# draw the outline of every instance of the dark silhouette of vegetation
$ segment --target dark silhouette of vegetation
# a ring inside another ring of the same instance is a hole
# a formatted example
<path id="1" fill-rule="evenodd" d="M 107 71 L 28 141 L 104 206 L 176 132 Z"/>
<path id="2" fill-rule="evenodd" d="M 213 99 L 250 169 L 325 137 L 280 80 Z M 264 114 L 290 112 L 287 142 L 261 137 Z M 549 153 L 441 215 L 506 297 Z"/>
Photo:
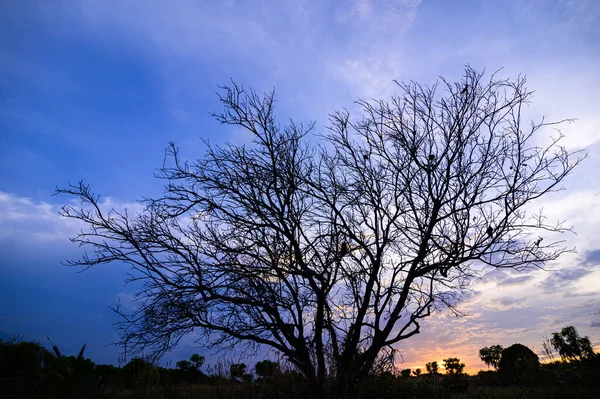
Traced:
<path id="1" fill-rule="evenodd" d="M 501 379 L 506 383 L 514 383 L 516 384 L 529 382 L 540 368 L 539 357 L 530 349 L 523 345 L 516 343 L 507 348 L 503 349 L 502 351 L 498 369 Z"/>
<path id="2" fill-rule="evenodd" d="M 463 78 L 456 83 L 442 79 L 431 87 L 412 82 L 396 82 L 400 94 L 387 101 L 357 101 L 363 115 L 353 120 L 348 111 L 333 112 L 327 132 L 309 138 L 315 124 L 305 126 L 292 122 L 282 127 L 276 119 L 273 92 L 260 96 L 235 84 L 222 87 L 220 98 L 224 111 L 213 114 L 220 123 L 241 127 L 252 134 L 252 144 L 216 146 L 207 143 L 203 157 L 188 163 L 173 143 L 167 149 L 167 159 L 157 175 L 166 182 L 162 197 L 145 199 L 140 213 L 105 209 L 99 197 L 84 182 L 56 191 L 78 197 L 83 204 L 63 206 L 61 215 L 81 221 L 88 227 L 71 240 L 93 250 L 69 264 L 86 267 L 117 261 L 131 265 L 131 280 L 140 283 L 139 307 L 130 314 L 120 308 L 122 341 L 132 351 L 162 355 L 188 333 L 200 332 L 199 342 L 224 351 L 242 344 L 271 347 L 288 359 L 320 393 L 332 377 L 340 396 L 352 390 L 352 385 L 377 372 L 378 361 L 393 354 L 392 346 L 419 333 L 422 319 L 445 307 L 459 314 L 455 307 L 476 273 L 472 263 L 512 269 L 538 268 L 568 251 L 551 233 L 570 231 L 565 225 L 548 223 L 544 215 L 527 213 L 530 203 L 560 188 L 563 181 L 585 156 L 567 151 L 556 136 L 547 148 L 531 141 L 538 130 L 556 123 L 523 121 L 522 109 L 533 97 L 523 77 L 512 80 L 489 77 L 466 66 Z"/>
<path id="3" fill-rule="evenodd" d="M 85 359 L 83 347 L 78 356 L 64 356 L 56 346 L 49 350 L 37 343 L 13 339 L 6 342 L 0 341 L 0 399 L 29 398 L 61 399 L 65 398 L 128 399 L 148 398 L 165 399 L 210 399 L 233 398 L 243 399 L 276 398 L 313 398 L 314 389 L 300 373 L 276 362 L 267 360 L 257 362 L 254 368 L 260 378 L 254 380 L 243 363 L 220 362 L 208 368 L 210 375 L 206 375 L 193 366 L 184 372 L 180 367 L 173 369 L 161 367 L 141 358 L 133 359 L 121 368 L 110 365 L 96 365 L 89 359 Z M 577 361 L 565 361 L 542 365 L 536 370 L 522 366 L 525 350 L 517 344 L 505 349 L 503 359 L 515 358 L 517 380 L 499 380 L 497 371 L 481 371 L 475 377 L 457 373 L 444 375 L 432 373 L 420 377 L 417 369 L 412 372 L 419 378 L 412 377 L 410 368 L 403 370 L 397 377 L 389 371 L 375 374 L 356 384 L 351 396 L 356 399 L 453 398 L 545 398 L 598 398 L 600 387 L 597 382 L 600 377 L 600 358 L 596 356 Z M 323 397 L 338 398 L 332 380 L 327 380 Z M 506 351 L 516 348 L 516 357 Z M 201 363 L 198 357 L 191 355 L 197 364 Z M 191 380 L 190 375 L 202 376 Z M 456 359 L 449 363 L 461 363 Z"/>
<path id="4" fill-rule="evenodd" d="M 230 365 L 230 376 L 232 380 L 242 380 L 243 376 L 246 374 L 247 366 L 246 364 L 242 363 L 235 363 Z"/>
<path id="5" fill-rule="evenodd" d="M 443 360 L 444 362 L 444 369 L 446 370 L 446 374 L 452 375 L 461 374 L 463 373 L 465 367 L 465 363 L 460 363 L 460 359 L 456 358 L 448 358 Z"/>
<path id="6" fill-rule="evenodd" d="M 559 354 L 563 360 L 570 361 L 580 361 L 587 358 L 591 358 L 595 356 L 591 342 L 589 337 L 581 337 L 574 326 L 567 326 L 562 329 L 560 333 L 554 332 L 550 341 L 552 346 Z"/>
<path id="7" fill-rule="evenodd" d="M 438 366 L 437 361 L 433 361 L 426 364 L 426 369 L 428 374 L 430 374 L 434 375 L 438 374 Z"/>
<path id="8" fill-rule="evenodd" d="M 542 352 L 544 356 L 546 361 L 553 362 L 555 361 L 555 357 L 553 352 L 554 350 L 551 340 L 546 336 L 543 336 L 542 347 Z"/>
<path id="9" fill-rule="evenodd" d="M 493 368 L 497 370 L 500 361 L 503 348 L 501 345 L 493 345 L 491 346 L 480 349 L 479 354 L 481 359 L 488 367 L 492 366 Z"/>
<path id="10" fill-rule="evenodd" d="M 281 371 L 279 363 L 268 360 L 262 360 L 264 361 L 257 362 L 255 366 L 255 370 L 257 375 L 262 378 L 270 378 L 281 373 Z"/>
<path id="11" fill-rule="evenodd" d="M 96 383 L 93 377 L 94 363 L 84 357 L 85 345 L 81 348 L 77 356 L 64 356 L 55 345 L 50 351 L 34 341 L 23 341 L 15 337 L 7 342 L 0 341 L 0 394 L 9 397 L 42 397 L 47 396 L 65 398 L 79 398 L 88 388 Z"/>
<path id="12" fill-rule="evenodd" d="M 158 386 L 160 382 L 159 378 L 160 374 L 157 368 L 151 361 L 141 358 L 133 358 L 123 367 L 123 371 L 121 375 L 123 379 L 123 384 L 126 389 L 134 389 L 147 391 Z"/>

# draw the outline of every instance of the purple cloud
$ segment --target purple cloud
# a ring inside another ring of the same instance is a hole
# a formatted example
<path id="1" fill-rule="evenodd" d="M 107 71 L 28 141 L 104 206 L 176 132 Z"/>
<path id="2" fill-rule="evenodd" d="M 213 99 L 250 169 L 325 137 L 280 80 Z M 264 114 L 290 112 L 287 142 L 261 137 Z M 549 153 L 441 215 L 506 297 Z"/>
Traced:
<path id="1" fill-rule="evenodd" d="M 591 268 L 580 266 L 568 267 L 557 271 L 551 272 L 550 276 L 543 281 L 540 286 L 544 291 L 546 293 L 552 293 L 564 290 L 572 286 L 572 284 L 593 272 Z"/>
<path id="2" fill-rule="evenodd" d="M 522 276 L 512 277 L 508 277 L 497 282 L 498 287 L 499 286 L 510 286 L 523 284 L 533 279 L 535 277 L 532 275 L 520 275 Z"/>

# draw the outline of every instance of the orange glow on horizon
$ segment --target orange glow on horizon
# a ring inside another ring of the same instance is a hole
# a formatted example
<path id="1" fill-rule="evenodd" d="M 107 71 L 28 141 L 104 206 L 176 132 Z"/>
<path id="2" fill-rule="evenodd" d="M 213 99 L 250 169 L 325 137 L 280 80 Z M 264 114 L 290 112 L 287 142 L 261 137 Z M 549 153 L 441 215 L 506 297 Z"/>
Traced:
<path id="1" fill-rule="evenodd" d="M 430 362 L 436 361 L 438 366 L 438 371 L 441 375 L 446 373 L 444 366 L 444 359 L 454 357 L 459 358 L 461 363 L 465 363 L 464 373 L 471 375 L 475 375 L 482 370 L 486 371 L 494 369 L 490 368 L 481 361 L 478 356 L 461 356 L 457 354 L 455 355 L 450 355 L 442 357 L 437 357 L 433 359 L 425 360 L 399 362 L 397 361 L 395 365 L 398 372 L 405 369 L 411 369 L 412 372 L 417 369 L 421 369 L 421 374 L 427 374 L 426 364 Z"/>

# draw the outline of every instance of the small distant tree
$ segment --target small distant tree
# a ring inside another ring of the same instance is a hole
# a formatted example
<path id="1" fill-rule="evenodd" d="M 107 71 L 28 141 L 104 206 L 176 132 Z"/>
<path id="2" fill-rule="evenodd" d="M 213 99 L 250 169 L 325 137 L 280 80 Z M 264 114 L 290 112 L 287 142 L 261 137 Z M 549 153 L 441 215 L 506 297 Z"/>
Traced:
<path id="1" fill-rule="evenodd" d="M 437 361 L 433 361 L 426 364 L 426 369 L 428 374 L 438 374 L 438 366 Z"/>
<path id="2" fill-rule="evenodd" d="M 460 359 L 458 358 L 448 358 L 443 360 L 444 362 L 444 367 L 448 375 L 462 374 L 465 367 L 465 363 L 460 363 Z"/>
<path id="3" fill-rule="evenodd" d="M 480 349 L 479 354 L 481 359 L 488 367 L 493 366 L 497 371 L 500 360 L 503 348 L 501 345 L 494 345 Z"/>
<path id="4" fill-rule="evenodd" d="M 567 326 L 562 329 L 560 333 L 554 332 L 550 341 L 552 346 L 559 354 L 564 361 L 577 361 L 587 358 L 591 358 L 595 356 L 591 342 L 588 336 L 581 337 L 574 326 Z"/>
<path id="5" fill-rule="evenodd" d="M 400 376 L 403 378 L 409 378 L 411 374 L 411 369 L 403 369 L 402 371 L 401 369 Z"/>
<path id="6" fill-rule="evenodd" d="M 255 368 L 256 374 L 260 377 L 264 378 L 268 378 L 280 373 L 281 372 L 279 363 L 268 360 L 264 360 L 256 363 Z"/>
<path id="7" fill-rule="evenodd" d="M 413 373 L 416 377 L 419 377 L 421 374 L 421 370 L 422 369 L 418 368 L 414 370 Z"/>
<path id="8" fill-rule="evenodd" d="M 191 363 L 193 367 L 195 370 L 199 370 L 204 363 L 205 361 L 205 357 L 198 354 L 192 354 L 190 358 Z"/>
<path id="9" fill-rule="evenodd" d="M 232 380 L 241 380 L 243 379 L 247 369 L 247 365 L 243 363 L 235 363 L 230 365 L 230 376 Z"/>
<path id="10" fill-rule="evenodd" d="M 201 356 L 197 354 L 192 354 L 189 361 L 183 360 L 176 362 L 176 368 L 183 371 L 199 371 L 205 360 L 204 356 Z"/>

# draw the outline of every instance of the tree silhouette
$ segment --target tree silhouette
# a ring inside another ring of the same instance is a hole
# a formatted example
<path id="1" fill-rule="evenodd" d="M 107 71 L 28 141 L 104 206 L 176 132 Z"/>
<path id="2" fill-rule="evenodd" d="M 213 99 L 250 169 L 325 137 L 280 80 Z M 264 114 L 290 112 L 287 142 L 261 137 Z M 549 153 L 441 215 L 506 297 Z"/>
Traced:
<path id="1" fill-rule="evenodd" d="M 531 374 L 538 370 L 540 365 L 538 356 L 530 349 L 526 346 L 517 343 L 510 346 L 502 351 L 501 358 L 499 364 L 498 370 L 501 377 L 506 383 L 522 383 L 527 381 L 531 376 Z"/>
<path id="2" fill-rule="evenodd" d="M 262 378 L 266 378 L 271 377 L 281 372 L 279 363 L 268 360 L 264 360 L 256 363 L 255 368 L 256 374 Z"/>
<path id="3" fill-rule="evenodd" d="M 181 360 L 176 362 L 176 369 L 178 369 L 184 371 L 188 371 L 192 369 L 192 364 L 190 361 L 186 360 Z"/>
<path id="4" fill-rule="evenodd" d="M 444 362 L 444 367 L 446 371 L 446 375 L 447 374 L 451 375 L 462 374 L 465 367 L 465 363 L 460 363 L 460 359 L 456 358 L 448 358 L 443 360 Z"/>
<path id="5" fill-rule="evenodd" d="M 195 370 L 199 370 L 201 368 L 205 361 L 205 357 L 198 354 L 192 354 L 190 357 L 190 361 L 193 366 L 193 367 Z"/>
<path id="6" fill-rule="evenodd" d="M 310 138 L 314 124 L 280 126 L 276 121 L 273 92 L 262 97 L 235 84 L 223 87 L 220 100 L 225 109 L 214 116 L 222 123 L 241 127 L 252 133 L 252 145 L 213 146 L 207 143 L 203 158 L 187 162 L 173 143 L 167 149 L 167 160 L 157 175 L 166 182 L 162 197 L 141 201 L 145 208 L 138 213 L 108 209 L 84 182 L 56 191 L 80 197 L 82 206 L 64 205 L 61 215 L 82 221 L 89 228 L 71 239 L 94 250 L 69 264 L 87 267 L 121 260 L 131 266 L 131 280 L 140 283 L 138 307 L 132 314 L 120 308 L 122 341 L 130 350 L 160 355 L 175 346 L 183 335 L 197 332 L 201 344 L 227 350 L 243 342 L 252 347 L 264 345 L 280 352 L 312 382 L 321 387 L 329 374 L 342 389 L 367 376 L 383 354 L 389 357 L 392 346 L 419 333 L 421 320 L 440 308 L 454 308 L 478 271 L 473 264 L 516 269 L 541 266 L 568 250 L 548 234 L 570 230 L 560 224 L 548 224 L 543 214 L 530 214 L 524 209 L 536 199 L 561 188 L 561 182 L 584 157 L 565 151 L 557 137 L 547 148 L 530 143 L 534 134 L 550 123 L 522 124 L 521 109 L 532 98 L 521 76 L 514 81 L 485 76 L 467 66 L 463 80 L 453 83 L 442 79 L 431 88 L 414 82 L 397 82 L 400 94 L 389 101 L 357 101 L 364 114 L 354 122 L 347 111 L 333 113 L 328 132 Z M 549 238 L 535 246 L 538 231 Z"/>
<path id="7" fill-rule="evenodd" d="M 235 363 L 230 365 L 230 376 L 232 380 L 241 380 L 244 376 L 246 373 L 247 365 L 243 363 Z"/>
<path id="8" fill-rule="evenodd" d="M 497 371 L 498 365 L 500 361 L 502 352 L 503 349 L 501 345 L 493 345 L 491 346 L 480 349 L 479 354 L 481 359 L 488 367 L 493 366 Z"/>
<path id="9" fill-rule="evenodd" d="M 426 369 L 428 374 L 438 374 L 438 366 L 437 361 L 433 361 L 426 364 Z"/>
<path id="10" fill-rule="evenodd" d="M 550 342 L 554 349 L 558 352 L 562 359 L 567 361 L 580 360 L 587 358 L 591 358 L 595 356 L 591 342 L 587 336 L 581 337 L 574 326 L 567 326 L 562 329 L 560 333 L 553 333 Z"/>
<path id="11" fill-rule="evenodd" d="M 404 369 L 400 371 L 400 376 L 403 378 L 409 378 L 411 374 L 411 369 Z"/>

